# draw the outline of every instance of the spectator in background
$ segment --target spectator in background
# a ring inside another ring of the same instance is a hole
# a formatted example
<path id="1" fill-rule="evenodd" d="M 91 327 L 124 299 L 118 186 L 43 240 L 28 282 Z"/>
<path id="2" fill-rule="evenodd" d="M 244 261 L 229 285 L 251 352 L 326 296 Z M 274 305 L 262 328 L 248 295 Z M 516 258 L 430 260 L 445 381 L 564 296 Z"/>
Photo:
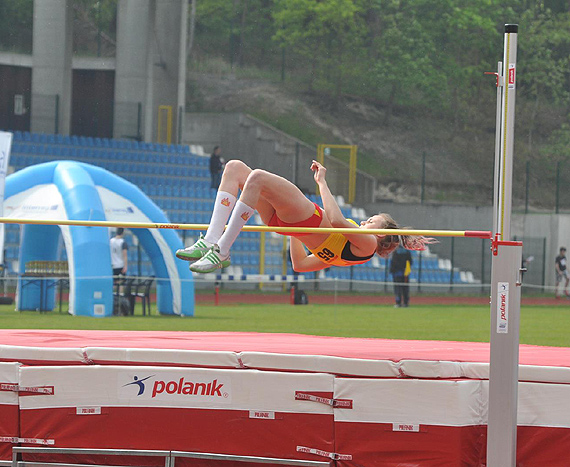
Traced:
<path id="1" fill-rule="evenodd" d="M 559 285 L 563 279 L 565 283 L 563 290 L 566 296 L 570 297 L 568 287 L 570 280 L 570 276 L 567 268 L 566 247 L 560 247 L 559 255 L 558 255 L 555 260 L 556 284 L 555 289 L 555 297 L 560 298 L 561 296 L 558 291 Z"/>
<path id="2" fill-rule="evenodd" d="M 110 241 L 111 259 L 111 263 L 113 271 L 113 276 L 126 275 L 128 267 L 128 261 L 127 257 L 128 245 L 124 238 L 124 228 L 118 228 L 114 237 Z"/>
<path id="3" fill-rule="evenodd" d="M 395 299 L 395 307 L 409 307 L 409 276 L 411 271 L 412 259 L 410 252 L 401 245 L 393 252 L 389 271 L 393 276 Z"/>
<path id="4" fill-rule="evenodd" d="M 210 157 L 210 161 L 209 166 L 211 177 L 211 188 L 217 190 L 218 190 L 220 184 L 224 166 L 224 160 L 221 156 L 221 150 L 220 146 L 215 146 L 212 153 Z"/>

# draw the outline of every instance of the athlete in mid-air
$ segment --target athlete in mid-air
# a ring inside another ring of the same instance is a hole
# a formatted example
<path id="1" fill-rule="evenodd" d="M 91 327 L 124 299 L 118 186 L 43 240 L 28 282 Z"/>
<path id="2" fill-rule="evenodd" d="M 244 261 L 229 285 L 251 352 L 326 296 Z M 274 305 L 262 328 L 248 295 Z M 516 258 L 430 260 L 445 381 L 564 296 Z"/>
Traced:
<path id="1" fill-rule="evenodd" d="M 175 253 L 177 257 L 191 262 L 190 269 L 195 272 L 206 273 L 230 266 L 230 249 L 243 227 L 257 210 L 265 225 L 277 227 L 307 227 L 373 229 L 395 229 L 400 228 L 390 215 L 383 213 L 375 215 L 359 224 L 344 217 L 326 182 L 326 167 L 314 160 L 311 167 L 322 198 L 323 209 L 309 200 L 298 187 L 281 176 L 259 169 L 252 169 L 240 160 L 230 160 L 225 167 L 216 197 L 211 220 L 206 234 L 192 245 Z M 421 236 L 310 233 L 287 233 L 291 238 L 290 252 L 293 269 L 298 272 L 316 271 L 332 266 L 348 266 L 367 262 L 376 254 L 386 257 L 400 245 L 411 250 L 423 250 L 433 239 Z M 241 196 L 237 199 L 240 188 Z"/>

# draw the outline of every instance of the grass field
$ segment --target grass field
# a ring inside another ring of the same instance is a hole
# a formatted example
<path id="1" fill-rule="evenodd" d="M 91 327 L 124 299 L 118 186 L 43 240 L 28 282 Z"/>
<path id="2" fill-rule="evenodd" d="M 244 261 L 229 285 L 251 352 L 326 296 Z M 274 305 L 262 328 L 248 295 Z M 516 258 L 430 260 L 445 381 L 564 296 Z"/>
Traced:
<path id="1" fill-rule="evenodd" d="M 286 333 L 356 337 L 426 340 L 445 340 L 489 342 L 489 306 L 463 305 L 459 306 L 445 305 L 418 305 L 406 309 L 383 305 L 311 305 L 301 306 L 279 305 L 237 305 L 231 306 L 196 305 L 195 317 L 160 316 L 155 313 L 151 316 L 112 317 L 103 319 L 73 316 L 55 311 L 47 313 L 13 311 L 13 305 L 0 307 L 0 329 L 78 329 L 103 330 L 189 331 L 220 331 Z M 570 309 L 565 307 L 523 306 L 521 312 L 520 342 L 524 344 L 570 347 Z"/>

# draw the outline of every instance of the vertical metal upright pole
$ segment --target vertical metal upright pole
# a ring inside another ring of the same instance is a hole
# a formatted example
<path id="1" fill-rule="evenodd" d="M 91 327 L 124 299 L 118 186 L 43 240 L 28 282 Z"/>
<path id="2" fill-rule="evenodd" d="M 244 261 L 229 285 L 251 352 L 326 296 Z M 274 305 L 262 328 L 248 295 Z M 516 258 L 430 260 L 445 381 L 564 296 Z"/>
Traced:
<path id="1" fill-rule="evenodd" d="M 495 195 L 495 239 L 493 243 L 491 286 L 491 311 L 489 397 L 487 441 L 487 467 L 515 467 L 516 459 L 517 409 L 518 397 L 518 374 L 521 264 L 522 258 L 522 243 L 510 241 L 510 226 L 512 203 L 512 180 L 516 70 L 517 25 L 505 25 L 501 115 L 499 178 Z"/>
<path id="2" fill-rule="evenodd" d="M 501 152 L 501 135 L 502 121 L 501 116 L 503 85 L 502 67 L 503 63 L 498 61 L 497 76 L 496 80 L 497 92 L 496 121 L 495 153 L 494 176 L 494 199 L 493 214 L 494 212 L 493 221 L 493 231 L 494 233 L 498 232 L 498 211 L 499 213 L 498 204 L 499 200 L 498 196 L 499 190 L 500 170 Z"/>
<path id="3" fill-rule="evenodd" d="M 494 243 L 493 251 L 491 293 L 491 339 L 487 444 L 487 467 L 516 467 L 518 385 L 518 376 L 521 282 L 522 242 L 498 241 Z"/>
<path id="4" fill-rule="evenodd" d="M 496 233 L 500 233 L 500 240 L 510 240 L 510 224 L 512 204 L 512 187 L 513 153 L 515 96 L 518 25 L 505 25 L 503 71 L 503 86 L 501 112 L 501 121 L 500 164 L 497 219 L 498 223 Z"/>

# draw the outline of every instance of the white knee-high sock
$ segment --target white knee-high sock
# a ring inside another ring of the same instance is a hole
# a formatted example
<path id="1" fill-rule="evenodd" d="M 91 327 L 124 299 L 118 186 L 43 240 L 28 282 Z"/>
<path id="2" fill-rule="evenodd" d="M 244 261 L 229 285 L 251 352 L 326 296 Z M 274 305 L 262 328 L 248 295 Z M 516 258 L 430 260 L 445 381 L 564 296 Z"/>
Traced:
<path id="1" fill-rule="evenodd" d="M 210 223 L 205 236 L 205 240 L 211 243 L 217 243 L 222 235 L 224 231 L 226 224 L 235 205 L 236 201 L 236 197 L 229 193 L 222 191 L 218 191 L 216 197 Z"/>
<path id="2" fill-rule="evenodd" d="M 238 200 L 232 213 L 226 230 L 218 241 L 218 245 L 220 248 L 220 252 L 222 256 L 228 256 L 231 247 L 237 238 L 243 227 L 254 214 L 255 210 L 244 203 Z"/>

